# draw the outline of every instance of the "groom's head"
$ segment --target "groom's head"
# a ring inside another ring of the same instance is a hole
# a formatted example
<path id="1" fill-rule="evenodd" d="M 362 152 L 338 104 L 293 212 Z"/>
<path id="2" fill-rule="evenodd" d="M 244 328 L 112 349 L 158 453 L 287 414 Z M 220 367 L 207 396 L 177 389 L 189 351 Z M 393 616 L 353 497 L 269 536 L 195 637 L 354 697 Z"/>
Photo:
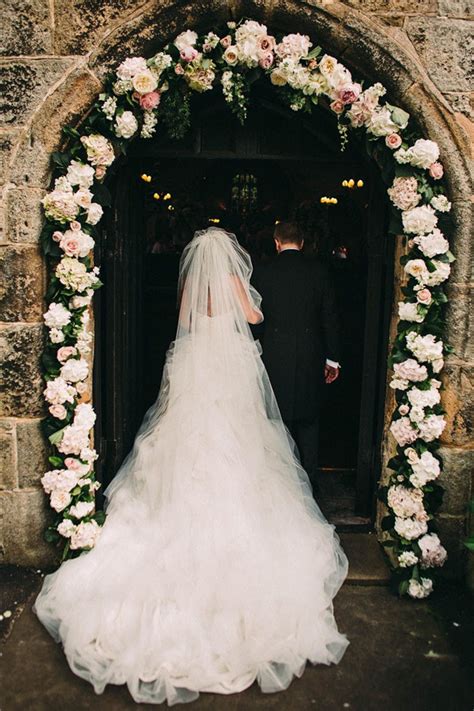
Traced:
<path id="1" fill-rule="evenodd" d="M 280 222 L 275 226 L 274 235 L 275 244 L 277 252 L 290 248 L 301 250 L 303 246 L 304 241 L 295 223 L 288 221 L 286 222 Z"/>

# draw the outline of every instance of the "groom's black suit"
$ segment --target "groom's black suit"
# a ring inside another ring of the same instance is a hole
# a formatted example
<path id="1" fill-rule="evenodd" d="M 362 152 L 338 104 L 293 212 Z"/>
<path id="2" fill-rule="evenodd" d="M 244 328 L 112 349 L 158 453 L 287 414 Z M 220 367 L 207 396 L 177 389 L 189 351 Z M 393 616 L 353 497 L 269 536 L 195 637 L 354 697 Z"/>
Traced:
<path id="1" fill-rule="evenodd" d="M 267 264 L 259 265 L 255 270 L 253 282 L 262 297 L 262 309 L 265 317 L 262 337 L 263 359 L 271 381 L 283 419 L 296 440 L 304 466 L 313 481 L 317 462 L 318 419 L 324 384 L 324 367 L 326 359 L 339 362 L 339 329 L 337 309 L 329 271 L 324 264 L 306 256 L 296 249 L 288 249 L 283 251 Z"/>

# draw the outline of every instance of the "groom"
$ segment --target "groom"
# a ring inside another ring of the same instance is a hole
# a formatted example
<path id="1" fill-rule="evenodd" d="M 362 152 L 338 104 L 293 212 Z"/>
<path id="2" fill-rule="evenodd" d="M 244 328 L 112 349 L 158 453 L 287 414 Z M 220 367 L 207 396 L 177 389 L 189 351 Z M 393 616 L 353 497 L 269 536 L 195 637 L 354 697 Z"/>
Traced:
<path id="1" fill-rule="evenodd" d="M 276 225 L 274 239 L 278 254 L 273 260 L 258 267 L 254 276 L 253 283 L 262 296 L 262 308 L 265 318 L 262 338 L 263 358 L 284 421 L 296 442 L 303 465 L 315 490 L 318 452 L 319 412 L 324 385 L 334 382 L 339 376 L 339 352 L 338 315 L 330 275 L 323 264 L 302 254 L 303 241 L 295 224 L 291 222 L 283 222 Z"/>

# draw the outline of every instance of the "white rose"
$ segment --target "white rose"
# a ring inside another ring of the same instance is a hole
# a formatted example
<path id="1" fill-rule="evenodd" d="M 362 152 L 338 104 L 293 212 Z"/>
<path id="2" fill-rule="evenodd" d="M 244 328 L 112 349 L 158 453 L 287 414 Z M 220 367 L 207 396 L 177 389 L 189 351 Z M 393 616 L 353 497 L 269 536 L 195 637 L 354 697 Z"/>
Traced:
<path id="1" fill-rule="evenodd" d="M 425 262 L 421 259 L 412 259 L 407 262 L 404 267 L 405 273 L 413 277 L 421 283 L 425 283 L 429 276 L 429 272 Z"/>
<path id="2" fill-rule="evenodd" d="M 402 212 L 402 219 L 404 231 L 410 234 L 419 234 L 431 232 L 433 231 L 437 224 L 437 217 L 433 208 L 428 205 L 422 205 Z"/>
<path id="3" fill-rule="evenodd" d="M 71 549 L 92 548 L 95 544 L 100 534 L 100 527 L 95 520 L 85 522 L 81 522 L 71 536 Z"/>
<path id="4" fill-rule="evenodd" d="M 151 71 L 147 69 L 145 71 L 137 73 L 134 77 L 132 81 L 133 87 L 139 94 L 145 94 L 149 93 L 153 91 L 157 88 L 157 81 L 154 75 Z"/>
<path id="5" fill-rule="evenodd" d="M 413 166 L 427 169 L 430 165 L 438 160 L 439 156 L 439 147 L 434 141 L 423 139 L 418 139 L 413 146 L 408 149 L 410 153 L 410 162 Z"/>
<path id="6" fill-rule="evenodd" d="M 69 310 L 60 303 L 52 302 L 49 306 L 48 311 L 43 316 L 45 323 L 48 328 L 61 328 L 69 324 L 71 317 Z"/>
<path id="7" fill-rule="evenodd" d="M 428 376 L 427 368 L 423 365 L 421 365 L 414 359 L 410 358 L 400 363 L 394 364 L 394 373 L 397 378 L 414 382 L 423 382 Z"/>
<path id="8" fill-rule="evenodd" d="M 446 422 L 443 416 L 439 415 L 428 415 L 423 421 L 419 423 L 420 438 L 427 442 L 434 441 L 440 437 L 446 425 Z"/>
<path id="9" fill-rule="evenodd" d="M 396 517 L 394 527 L 397 533 L 403 538 L 407 540 L 412 540 L 417 538 L 426 533 L 428 529 L 426 521 L 407 518 L 402 518 Z"/>
<path id="10" fill-rule="evenodd" d="M 96 415 L 91 404 L 89 403 L 81 403 L 76 407 L 74 414 L 74 425 L 91 429 L 94 425 L 96 419 Z"/>
<path id="11" fill-rule="evenodd" d="M 62 453 L 69 454 L 75 454 L 77 455 L 81 453 L 82 449 L 88 446 L 89 438 L 89 433 L 87 429 L 70 425 L 64 429 L 63 436 L 58 446 L 58 450 Z"/>
<path id="12" fill-rule="evenodd" d="M 449 244 L 441 231 L 437 227 L 430 233 L 422 235 L 417 235 L 414 239 L 414 241 L 425 256 L 431 258 L 437 255 L 446 253 L 449 249 Z"/>
<path id="13" fill-rule="evenodd" d="M 124 111 L 122 114 L 116 117 L 115 128 L 115 134 L 119 137 L 127 139 L 131 138 L 136 132 L 138 128 L 138 124 L 137 120 L 134 115 L 132 111 Z"/>
<path id="14" fill-rule="evenodd" d="M 101 205 L 97 203 L 91 203 L 87 211 L 86 222 L 89 224 L 94 225 L 98 223 L 103 215 L 103 209 Z"/>
<path id="15" fill-rule="evenodd" d="M 93 184 L 94 176 L 94 171 L 93 167 L 78 160 L 72 160 L 68 167 L 66 175 L 68 181 L 73 186 L 77 185 L 83 188 L 88 188 Z"/>
<path id="16" fill-rule="evenodd" d="M 87 379 L 89 370 L 87 361 L 83 359 L 79 359 L 71 358 L 62 366 L 60 372 L 63 379 L 70 382 L 75 382 Z"/>
<path id="17" fill-rule="evenodd" d="M 95 450 L 88 447 L 84 447 L 80 452 L 80 456 L 81 460 L 83 460 L 87 462 L 91 462 L 96 460 L 98 458 L 98 454 Z"/>
<path id="18" fill-rule="evenodd" d="M 412 406 L 417 407 L 433 407 L 440 402 L 440 395 L 439 390 L 435 388 L 431 388 L 428 390 L 421 390 L 418 388 L 412 388 L 407 393 L 408 399 Z"/>
<path id="19" fill-rule="evenodd" d="M 195 46 L 198 37 L 197 33 L 191 30 L 188 30 L 178 35 L 174 41 L 174 44 L 180 52 L 184 49 Z"/>
<path id="20" fill-rule="evenodd" d="M 433 587 L 433 583 L 431 579 L 424 578 L 420 578 L 420 582 L 412 578 L 409 582 L 408 593 L 412 598 L 418 599 L 422 599 L 427 597 L 431 594 Z"/>
<path id="21" fill-rule="evenodd" d="M 432 334 L 427 334 L 426 336 L 422 336 L 413 332 L 409 332 L 406 337 L 406 342 L 408 347 L 414 354 L 419 361 L 424 362 L 431 362 L 442 358 L 443 350 L 443 342 L 435 339 L 437 338 Z"/>
<path id="22" fill-rule="evenodd" d="M 66 402 L 73 403 L 76 392 L 74 387 L 69 385 L 61 376 L 47 382 L 46 387 L 43 394 L 47 402 L 53 405 L 60 405 Z"/>
<path id="23" fill-rule="evenodd" d="M 89 305 L 91 302 L 93 294 L 93 290 L 88 290 L 85 296 L 80 296 L 76 295 L 70 299 L 69 304 L 70 309 L 79 309 Z"/>
<path id="24" fill-rule="evenodd" d="M 94 501 L 87 502 L 81 501 L 76 504 L 70 507 L 69 512 L 73 517 L 77 519 L 81 519 L 85 517 L 94 511 L 95 506 Z"/>
<path id="25" fill-rule="evenodd" d="M 386 136 L 399 131 L 399 127 L 392 119 L 390 110 L 385 107 L 380 107 L 372 113 L 367 124 L 367 131 L 373 135 L 378 136 L 376 137 Z"/>
<path id="26" fill-rule="evenodd" d="M 93 248 L 95 243 L 92 237 L 81 230 L 66 230 L 63 235 L 59 244 L 60 247 L 68 257 L 86 257 Z"/>
<path id="27" fill-rule="evenodd" d="M 449 212 L 451 209 L 451 204 L 446 196 L 441 194 L 442 195 L 435 196 L 431 199 L 430 204 L 439 212 Z"/>
<path id="28" fill-rule="evenodd" d="M 63 331 L 57 328 L 52 328 L 49 335 L 50 337 L 51 342 L 55 344 L 63 342 L 65 337 Z"/>
<path id="29" fill-rule="evenodd" d="M 78 205 L 84 209 L 88 209 L 91 204 L 92 200 L 92 193 L 87 189 L 81 189 L 74 193 L 74 199 L 77 205 Z"/>
<path id="30" fill-rule="evenodd" d="M 225 51 L 223 55 L 223 58 L 226 63 L 231 66 L 235 66 L 238 62 L 239 58 L 239 53 L 237 47 L 231 44 Z"/>
<path id="31" fill-rule="evenodd" d="M 61 521 L 57 527 L 57 531 L 65 538 L 70 538 L 76 529 L 75 524 L 69 519 L 65 519 Z"/>
<path id="32" fill-rule="evenodd" d="M 50 499 L 50 504 L 52 508 L 59 512 L 65 509 L 70 503 L 72 499 L 70 494 L 66 491 L 61 490 L 57 490 L 52 492 Z"/>
<path id="33" fill-rule="evenodd" d="M 432 264 L 435 266 L 435 270 L 431 272 L 430 271 L 425 283 L 429 286 L 436 286 L 442 283 L 448 279 L 451 271 L 451 267 L 449 263 L 445 262 L 441 262 L 437 260 L 433 260 Z"/>

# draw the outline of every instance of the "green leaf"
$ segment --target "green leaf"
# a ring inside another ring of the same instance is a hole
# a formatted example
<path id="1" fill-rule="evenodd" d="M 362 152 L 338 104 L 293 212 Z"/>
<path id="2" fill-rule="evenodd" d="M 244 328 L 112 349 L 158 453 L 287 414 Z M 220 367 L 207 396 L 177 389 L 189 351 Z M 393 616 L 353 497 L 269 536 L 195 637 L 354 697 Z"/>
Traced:
<path id="1" fill-rule="evenodd" d="M 474 537 L 470 537 L 464 541 L 464 546 L 471 551 L 474 551 Z"/>
<path id="2" fill-rule="evenodd" d="M 308 54 L 305 59 L 313 59 L 317 57 L 318 57 L 322 50 L 322 47 L 320 46 L 315 46 Z"/>
<path id="3" fill-rule="evenodd" d="M 56 456 L 51 456 L 47 459 L 51 465 L 56 468 L 62 468 L 63 464 L 63 460 L 60 457 Z"/>
<path id="4" fill-rule="evenodd" d="M 401 596 L 405 595 L 408 591 L 409 585 L 409 581 L 407 580 L 402 580 L 399 585 L 398 588 L 399 595 Z"/>
<path id="5" fill-rule="evenodd" d="M 57 431 L 48 437 L 48 438 L 51 443 L 51 444 L 56 445 L 60 443 L 62 439 L 64 431 L 65 428 L 61 428 L 61 429 Z"/>

